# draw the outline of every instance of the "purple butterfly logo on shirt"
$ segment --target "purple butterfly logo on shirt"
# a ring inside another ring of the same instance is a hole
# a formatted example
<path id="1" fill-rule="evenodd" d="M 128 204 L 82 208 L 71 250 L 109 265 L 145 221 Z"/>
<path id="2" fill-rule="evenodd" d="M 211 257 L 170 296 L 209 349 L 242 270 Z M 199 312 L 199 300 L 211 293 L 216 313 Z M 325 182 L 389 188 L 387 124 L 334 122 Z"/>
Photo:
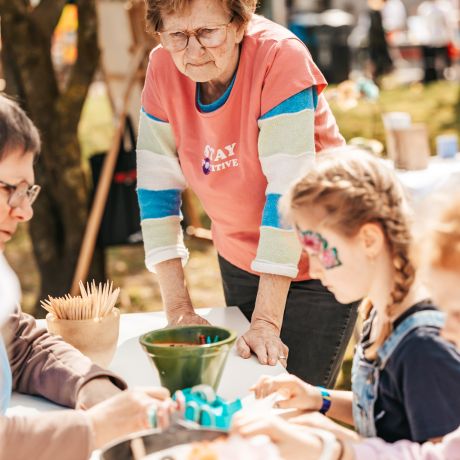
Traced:
<path id="1" fill-rule="evenodd" d="M 207 145 L 204 150 L 204 158 L 202 161 L 202 169 L 204 174 L 207 175 L 211 172 L 211 159 L 213 152 L 214 154 L 214 149 L 208 145 Z"/>
<path id="2" fill-rule="evenodd" d="M 207 144 L 204 149 L 203 157 L 201 164 L 202 171 L 205 175 L 209 175 L 212 172 L 220 172 L 230 168 L 239 167 L 239 161 L 235 151 L 236 143 L 232 143 L 220 148 L 214 148 Z"/>
<path id="3" fill-rule="evenodd" d="M 204 160 L 202 162 L 202 169 L 204 174 L 207 175 L 211 172 L 211 163 L 209 158 L 204 158 Z"/>

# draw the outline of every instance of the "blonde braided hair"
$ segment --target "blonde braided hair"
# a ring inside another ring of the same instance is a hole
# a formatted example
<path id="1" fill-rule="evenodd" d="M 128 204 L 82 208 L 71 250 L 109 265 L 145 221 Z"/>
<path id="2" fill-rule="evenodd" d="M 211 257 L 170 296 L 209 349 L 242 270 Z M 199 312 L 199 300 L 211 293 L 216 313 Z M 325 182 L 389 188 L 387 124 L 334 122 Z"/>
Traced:
<path id="1" fill-rule="evenodd" d="M 392 256 L 394 271 L 394 284 L 377 339 L 367 351 L 366 356 L 370 359 L 375 359 L 378 348 L 382 345 L 391 332 L 394 313 L 397 307 L 407 295 L 415 277 L 415 270 L 409 258 L 411 239 L 409 213 L 402 187 L 390 169 L 368 153 L 356 149 L 343 148 L 319 154 L 315 167 L 293 185 L 290 190 L 282 199 L 281 208 L 283 215 L 291 220 L 292 210 L 311 207 L 321 207 L 328 214 L 323 224 L 349 237 L 356 235 L 363 224 L 375 223 L 380 226 L 385 236 L 387 246 Z M 365 318 L 369 317 L 372 306 L 369 301 L 363 301 L 361 308 Z"/>

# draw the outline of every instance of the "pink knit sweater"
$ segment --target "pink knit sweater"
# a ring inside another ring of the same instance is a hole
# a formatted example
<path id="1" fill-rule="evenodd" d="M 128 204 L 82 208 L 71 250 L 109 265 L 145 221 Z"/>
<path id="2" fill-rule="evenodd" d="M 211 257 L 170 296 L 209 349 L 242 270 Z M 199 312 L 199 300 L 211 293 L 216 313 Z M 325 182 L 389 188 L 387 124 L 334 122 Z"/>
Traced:
<path id="1" fill-rule="evenodd" d="M 458 429 L 443 438 L 442 442 L 435 444 L 428 442 L 421 445 L 410 441 L 399 441 L 393 444 L 387 443 L 379 439 L 369 439 L 354 446 L 355 456 L 356 460 L 460 460 L 460 426 Z"/>

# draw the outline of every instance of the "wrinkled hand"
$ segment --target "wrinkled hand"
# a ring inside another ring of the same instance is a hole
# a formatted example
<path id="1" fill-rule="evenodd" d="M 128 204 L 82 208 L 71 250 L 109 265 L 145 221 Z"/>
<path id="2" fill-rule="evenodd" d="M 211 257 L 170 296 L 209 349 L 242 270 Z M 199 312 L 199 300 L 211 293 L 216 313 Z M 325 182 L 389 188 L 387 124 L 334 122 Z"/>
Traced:
<path id="1" fill-rule="evenodd" d="M 302 426 L 288 423 L 276 415 L 264 416 L 256 416 L 244 413 L 234 415 L 231 432 L 244 437 L 251 437 L 259 435 L 265 435 L 269 437 L 274 444 L 278 447 L 281 457 L 285 460 L 315 460 L 320 457 L 322 450 L 322 441 L 316 436 L 312 434 Z"/>
<path id="2" fill-rule="evenodd" d="M 158 423 L 158 427 L 163 429 L 167 427 L 169 419 L 169 415 L 175 408 L 175 402 L 170 399 L 168 389 L 160 388 L 149 388 L 124 391 L 113 397 L 89 409 L 86 413 L 91 421 L 93 430 L 95 437 L 95 447 L 100 448 L 109 442 L 137 431 L 145 430 L 151 427 L 148 415 L 148 413 L 152 406 L 156 408 L 156 414 Z"/>
<path id="3" fill-rule="evenodd" d="M 279 336 L 279 332 L 274 326 L 267 322 L 263 321 L 256 321 L 251 324 L 250 329 L 242 336 L 238 340 L 236 345 L 238 354 L 243 358 L 247 359 L 251 356 L 251 352 L 255 353 L 258 358 L 260 363 L 264 365 L 268 364 L 274 366 L 279 361 L 285 368 L 287 365 L 287 361 L 289 350 L 287 346 L 282 342 Z"/>
<path id="4" fill-rule="evenodd" d="M 169 317 L 168 326 L 175 326 L 196 325 L 210 325 L 210 323 L 205 319 L 197 314 L 193 312 L 180 313 L 182 314 L 173 315 Z"/>
<path id="5" fill-rule="evenodd" d="M 303 381 L 297 377 L 291 374 L 285 374 L 274 377 L 270 376 L 262 376 L 257 383 L 250 388 L 255 394 L 256 399 L 264 398 L 269 395 L 277 392 L 286 399 L 280 400 L 276 403 L 276 407 L 285 409 L 292 408 L 303 410 L 316 411 L 322 408 L 322 396 L 319 389 Z"/>
<path id="6" fill-rule="evenodd" d="M 318 429 L 331 432 L 338 438 L 344 441 L 352 441 L 356 442 L 360 440 L 359 436 L 356 432 L 346 428 L 336 423 L 328 417 L 318 412 L 314 412 L 295 416 L 290 418 L 289 419 L 289 423 L 311 428 Z"/>
<path id="7" fill-rule="evenodd" d="M 120 393 L 122 390 L 116 386 L 106 377 L 101 377 L 90 380 L 82 386 L 77 395 L 76 409 L 86 410 L 107 399 Z"/>

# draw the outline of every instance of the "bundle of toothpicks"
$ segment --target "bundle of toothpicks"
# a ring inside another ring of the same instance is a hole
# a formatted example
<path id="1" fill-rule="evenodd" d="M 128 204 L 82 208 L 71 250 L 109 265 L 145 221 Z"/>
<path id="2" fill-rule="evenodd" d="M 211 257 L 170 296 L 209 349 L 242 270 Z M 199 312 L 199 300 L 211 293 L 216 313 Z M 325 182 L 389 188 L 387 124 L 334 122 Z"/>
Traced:
<path id="1" fill-rule="evenodd" d="M 94 281 L 91 284 L 87 283 L 86 288 L 80 280 L 80 289 L 81 295 L 75 297 L 68 294 L 63 297 L 56 298 L 49 296 L 47 300 L 41 301 L 42 307 L 50 313 L 57 319 L 72 320 L 86 320 L 90 319 L 99 320 L 112 313 L 117 301 L 120 292 L 120 288 L 113 290 L 113 283 L 108 281 L 103 286 L 100 282 L 98 286 Z"/>

